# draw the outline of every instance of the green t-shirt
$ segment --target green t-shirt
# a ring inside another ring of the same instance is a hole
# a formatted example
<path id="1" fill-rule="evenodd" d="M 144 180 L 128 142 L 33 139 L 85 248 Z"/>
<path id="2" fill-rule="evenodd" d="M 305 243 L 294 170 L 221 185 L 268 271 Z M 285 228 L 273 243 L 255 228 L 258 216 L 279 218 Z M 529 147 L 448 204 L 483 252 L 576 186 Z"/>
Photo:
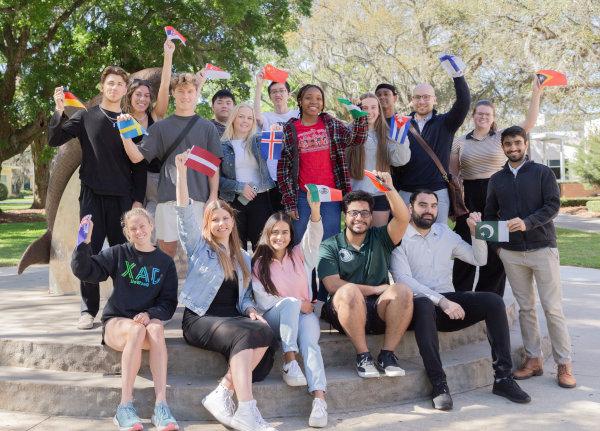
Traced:
<path id="1" fill-rule="evenodd" d="M 389 283 L 388 273 L 392 251 L 395 247 L 387 231 L 387 226 L 373 227 L 369 229 L 360 250 L 355 249 L 352 245 L 348 244 L 344 231 L 322 242 L 319 255 L 318 274 L 321 279 L 327 276 L 338 274 L 342 280 L 359 284 L 375 286 Z"/>

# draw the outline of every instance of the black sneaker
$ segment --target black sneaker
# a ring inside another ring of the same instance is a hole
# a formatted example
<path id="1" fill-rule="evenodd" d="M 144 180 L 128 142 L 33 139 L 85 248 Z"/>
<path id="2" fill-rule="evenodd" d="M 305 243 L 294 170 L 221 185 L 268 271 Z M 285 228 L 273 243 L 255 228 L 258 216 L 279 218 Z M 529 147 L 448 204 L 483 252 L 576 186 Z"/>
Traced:
<path id="1" fill-rule="evenodd" d="M 507 398 L 507 399 L 516 403 L 529 403 L 531 400 L 530 396 L 522 390 L 512 376 L 494 380 L 493 388 L 492 392 L 497 395 Z"/>
<path id="2" fill-rule="evenodd" d="M 363 378 L 372 378 L 380 376 L 379 372 L 374 364 L 373 358 L 369 352 L 365 352 L 357 355 L 356 360 L 356 367 L 358 375 Z"/>
<path id="3" fill-rule="evenodd" d="M 375 364 L 378 370 L 383 373 L 387 376 L 392 377 L 405 376 L 406 372 L 399 366 L 397 357 L 395 356 L 394 352 L 387 350 L 381 350 L 378 356 L 376 364 Z"/>
<path id="4" fill-rule="evenodd" d="M 448 385 L 444 382 L 436 385 L 433 385 L 432 400 L 433 407 L 438 410 L 447 411 L 452 410 L 453 406 L 453 401 L 450 395 Z"/>

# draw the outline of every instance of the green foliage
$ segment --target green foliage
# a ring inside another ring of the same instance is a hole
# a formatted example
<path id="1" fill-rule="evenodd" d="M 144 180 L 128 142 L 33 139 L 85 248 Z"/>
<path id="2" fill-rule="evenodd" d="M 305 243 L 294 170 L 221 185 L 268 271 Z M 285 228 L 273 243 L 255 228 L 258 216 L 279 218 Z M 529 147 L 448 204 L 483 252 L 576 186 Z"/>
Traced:
<path id="1" fill-rule="evenodd" d="M 587 209 L 592 212 L 596 212 L 600 213 L 600 200 L 591 200 L 586 203 L 586 205 Z"/>
<path id="2" fill-rule="evenodd" d="M 17 223 L 0 223 L 0 266 L 10 266 L 18 264 L 21 256 L 29 244 L 42 235 L 45 231 L 47 226 L 46 222 L 19 222 Z"/>
<path id="3" fill-rule="evenodd" d="M 587 202 L 596 200 L 600 201 L 600 197 L 584 197 L 582 198 L 562 198 L 560 199 L 561 205 L 561 207 L 570 207 L 585 206 Z"/>
<path id="4" fill-rule="evenodd" d="M 600 186 L 600 134 L 595 134 L 589 136 L 581 142 L 577 152 L 576 159 L 572 166 L 576 174 L 580 177 L 583 182 L 593 186 Z"/>
<path id="5" fill-rule="evenodd" d="M 2 183 L 0 183 L 0 201 L 3 201 L 7 199 L 8 195 L 8 189 L 6 185 Z"/>

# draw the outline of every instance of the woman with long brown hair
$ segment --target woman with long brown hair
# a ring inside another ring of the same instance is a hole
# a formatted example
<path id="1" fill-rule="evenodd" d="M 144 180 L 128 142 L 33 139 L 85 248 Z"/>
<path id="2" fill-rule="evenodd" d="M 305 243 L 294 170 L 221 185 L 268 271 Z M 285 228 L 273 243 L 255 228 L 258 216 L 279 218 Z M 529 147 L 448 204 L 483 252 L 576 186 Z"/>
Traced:
<path id="1" fill-rule="evenodd" d="M 369 128 L 367 139 L 364 145 L 349 147 L 348 152 L 348 165 L 351 182 L 352 190 L 362 190 L 370 193 L 374 196 L 373 221 L 373 226 L 385 226 L 389 220 L 390 207 L 384 193 L 378 190 L 364 174 L 364 170 L 386 172 L 390 172 L 390 166 L 398 167 L 407 163 L 410 159 L 410 148 L 408 142 L 401 144 L 389 138 L 389 127 L 386 120 L 379 100 L 374 93 L 365 93 L 360 98 L 360 107 L 367 112 L 367 119 Z"/>
<path id="2" fill-rule="evenodd" d="M 273 334 L 267 323 L 257 312 L 252 297 L 250 265 L 250 257 L 242 248 L 235 224 L 234 211 L 230 205 L 220 199 L 206 205 L 201 231 L 197 226 L 189 200 L 187 181 L 187 152 L 176 156 L 176 193 L 179 236 L 188 256 L 188 273 L 179 300 L 185 307 L 182 325 L 184 339 L 188 344 L 204 349 L 221 353 L 228 360 L 229 368 L 217 387 L 203 399 L 203 405 L 219 422 L 236 430 L 249 431 L 256 430 L 269 431 L 274 430 L 261 416 L 252 393 L 253 370 L 259 367 L 273 339 Z M 234 392 L 238 401 L 237 410 L 233 401 Z"/>
<path id="3" fill-rule="evenodd" d="M 319 318 L 315 315 L 312 301 L 311 274 L 317 263 L 319 248 L 323 235 L 323 226 L 320 212 L 321 202 L 312 202 L 309 196 L 308 201 L 311 212 L 307 228 L 300 243 L 294 247 L 294 233 L 292 220 L 287 214 L 280 212 L 273 214 L 266 222 L 260 240 L 253 257 L 252 283 L 255 299 L 260 310 L 264 312 L 263 316 L 281 341 L 283 353 L 282 377 L 289 386 L 304 386 L 308 384 L 308 390 L 314 397 L 308 424 L 313 427 L 323 427 L 327 425 L 327 405 L 325 401 L 326 380 L 323 362 L 319 345 L 320 331 Z M 302 356 L 307 377 L 302 372 L 296 358 L 299 352 Z"/>

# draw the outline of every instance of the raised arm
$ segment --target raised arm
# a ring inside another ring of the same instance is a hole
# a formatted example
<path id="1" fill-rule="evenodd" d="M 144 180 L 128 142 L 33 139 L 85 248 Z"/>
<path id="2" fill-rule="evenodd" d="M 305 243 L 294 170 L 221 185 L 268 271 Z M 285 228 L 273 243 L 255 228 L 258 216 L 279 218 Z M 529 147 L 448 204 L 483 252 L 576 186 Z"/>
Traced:
<path id="1" fill-rule="evenodd" d="M 394 187 L 390 173 L 386 172 L 374 172 L 377 176 L 381 178 L 386 185 L 391 189 L 384 193 L 390 205 L 392 219 L 387 226 L 387 232 L 393 244 L 395 245 L 399 244 L 403 236 L 410 221 L 410 215 L 407 207 L 403 200 L 400 196 L 398 192 Z"/>
<path id="2" fill-rule="evenodd" d="M 258 126 L 262 128 L 263 122 L 261 111 L 261 106 L 262 92 L 264 84 L 264 74 L 262 70 L 256 75 L 256 82 L 254 98 L 254 113 Z"/>
<path id="3" fill-rule="evenodd" d="M 179 237 L 186 250 L 188 257 L 192 255 L 198 244 L 202 239 L 200 228 L 196 223 L 192 208 L 189 204 L 189 197 L 187 181 L 187 167 L 185 164 L 189 151 L 176 155 L 175 160 L 177 173 L 176 182 L 176 207 L 178 222 L 178 229 Z"/>
<path id="4" fill-rule="evenodd" d="M 368 133 L 368 127 L 367 116 L 356 118 L 353 123 L 347 126 L 344 122 L 334 118 L 333 120 L 338 123 L 338 128 L 340 132 L 341 139 L 340 141 L 343 148 L 354 146 L 364 145 L 367 139 Z"/>
<path id="5" fill-rule="evenodd" d="M 532 93 L 529 108 L 525 119 L 523 123 L 521 123 L 522 128 L 528 133 L 534 128 L 539 114 L 541 96 L 544 88 L 540 86 L 537 76 L 533 77 L 532 89 Z"/>
<path id="6" fill-rule="evenodd" d="M 448 130 L 454 133 L 458 130 L 464 121 L 468 113 L 471 101 L 470 91 L 464 76 L 459 76 L 461 77 L 453 78 L 456 96 L 456 100 L 450 110 L 445 115 L 445 123 Z"/>
<path id="7" fill-rule="evenodd" d="M 112 274 L 114 274 L 117 263 L 113 251 L 113 247 L 103 250 L 97 255 L 93 255 L 90 243 L 93 229 L 93 223 L 90 219 L 89 224 L 88 232 L 85 240 L 77 246 L 72 255 L 71 264 L 71 268 L 74 275 L 79 279 L 86 282 L 97 283 L 104 281 Z"/>
<path id="8" fill-rule="evenodd" d="M 152 115 L 155 121 L 164 118 L 167 112 L 169 101 L 169 90 L 172 71 L 172 62 L 175 45 L 171 40 L 167 39 L 164 44 L 164 51 L 163 62 L 160 85 L 158 90 L 156 103 L 152 113 Z"/>
<path id="9" fill-rule="evenodd" d="M 310 194 L 307 194 L 307 198 L 311 211 L 311 213 L 307 228 L 301 241 L 302 250 L 306 264 L 311 268 L 316 267 L 319 257 L 319 250 L 324 231 L 320 211 L 320 201 L 312 202 Z"/>
<path id="10" fill-rule="evenodd" d="M 55 106 L 55 111 L 49 123 L 48 136 L 48 144 L 52 147 L 58 147 L 73 138 L 77 138 L 80 134 L 82 130 L 82 120 L 83 110 L 77 111 L 69 120 L 64 113 L 64 91 L 62 86 L 55 88 L 54 96 Z"/>
<path id="11" fill-rule="evenodd" d="M 130 138 L 126 138 L 121 135 L 121 138 L 123 143 L 124 149 L 127 155 L 132 163 L 138 163 L 144 160 L 144 156 L 140 151 L 137 145 Z M 118 122 L 125 121 L 134 118 L 129 114 L 120 114 L 117 119 Z"/>
<path id="12" fill-rule="evenodd" d="M 472 246 L 462 239 L 458 234 L 452 233 L 451 234 L 454 244 L 452 255 L 453 258 L 457 258 L 465 262 L 475 266 L 484 266 L 487 262 L 487 252 L 488 248 L 485 240 L 475 238 L 475 228 L 477 222 L 481 221 L 481 214 L 477 212 L 469 213 L 469 216 L 466 221 L 471 233 Z"/>

